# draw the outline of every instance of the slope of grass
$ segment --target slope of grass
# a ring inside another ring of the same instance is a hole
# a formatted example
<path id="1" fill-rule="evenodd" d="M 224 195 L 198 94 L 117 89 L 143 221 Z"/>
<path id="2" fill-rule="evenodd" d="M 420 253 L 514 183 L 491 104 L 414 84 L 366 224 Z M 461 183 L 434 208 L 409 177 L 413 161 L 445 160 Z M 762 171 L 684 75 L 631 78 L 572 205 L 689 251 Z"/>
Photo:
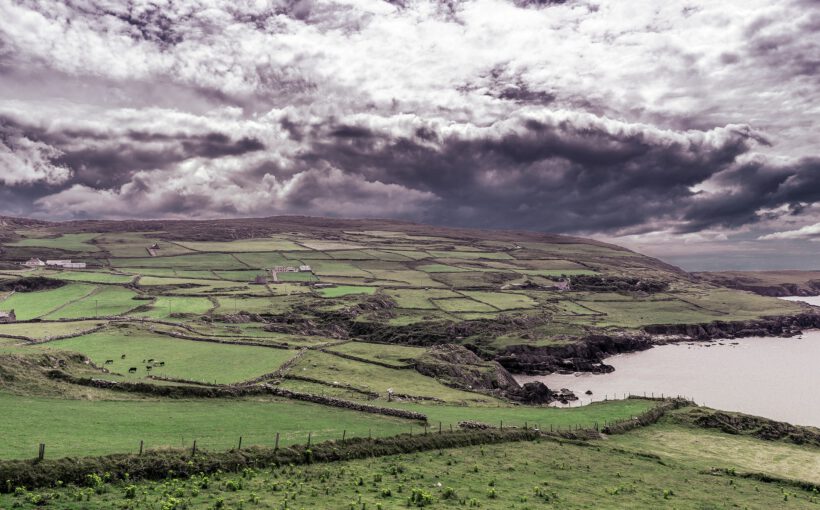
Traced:
<path id="1" fill-rule="evenodd" d="M 280 433 L 280 446 L 305 442 L 310 431 L 314 441 L 340 438 L 343 430 L 347 430 L 347 437 L 366 436 L 370 430 L 374 436 L 388 436 L 407 431 L 411 423 L 405 420 L 294 401 L 269 399 L 141 401 L 71 400 L 15 396 L 0 392 L 0 409 L 10 410 L 0 414 L 0 425 L 4 438 L 0 443 L 0 458 L 28 458 L 36 456 L 38 443 L 45 443 L 48 457 L 100 455 L 111 453 L 137 453 L 141 439 L 149 449 L 168 447 L 189 447 L 195 439 L 199 449 L 225 450 L 236 446 L 239 436 L 243 436 L 243 445 L 258 445 L 273 446 L 276 433 Z"/>
<path id="2" fill-rule="evenodd" d="M 275 370 L 285 361 L 294 355 L 295 351 L 262 347 L 224 344 L 186 340 L 157 335 L 135 329 L 123 330 L 108 330 L 89 335 L 42 344 L 39 348 L 81 352 L 101 366 L 109 359 L 115 361 L 105 367 L 130 379 L 145 377 L 150 374 L 208 382 L 231 383 L 249 379 Z M 148 371 L 143 360 L 163 361 L 165 365 Z M 136 373 L 128 374 L 130 367 L 137 367 Z M 122 354 L 126 355 L 126 359 L 121 359 Z"/>
<path id="3" fill-rule="evenodd" d="M 172 315 L 179 314 L 204 315 L 214 306 L 208 298 L 188 297 L 158 296 L 153 303 L 148 304 L 149 310 L 130 314 L 129 315 L 137 317 L 145 317 L 166 320 L 176 320 Z"/>
<path id="4" fill-rule="evenodd" d="M 366 294 L 367 295 L 372 294 L 376 291 L 376 287 L 368 286 L 361 286 L 339 285 L 334 287 L 318 289 L 318 292 L 321 296 L 329 298 L 340 297 L 350 295 Z"/>
<path id="5" fill-rule="evenodd" d="M 89 243 L 89 242 L 100 234 L 94 233 L 81 233 L 79 234 L 63 234 L 56 237 L 32 238 L 27 238 L 11 243 L 6 243 L 7 246 L 32 247 L 37 247 L 57 249 L 68 251 L 85 252 L 98 251 L 99 247 Z"/>
<path id="6" fill-rule="evenodd" d="M 19 292 L 0 302 L 0 310 L 14 310 L 18 320 L 27 320 L 37 318 L 45 315 L 57 308 L 82 298 L 95 290 L 93 285 L 79 284 L 69 284 L 59 288 L 51 290 L 25 293 Z"/>
<path id="7" fill-rule="evenodd" d="M 133 299 L 136 293 L 132 290 L 116 286 L 101 286 L 95 291 L 83 298 L 68 304 L 50 313 L 44 317 L 49 320 L 112 316 L 122 314 L 139 306 L 141 302 Z"/>

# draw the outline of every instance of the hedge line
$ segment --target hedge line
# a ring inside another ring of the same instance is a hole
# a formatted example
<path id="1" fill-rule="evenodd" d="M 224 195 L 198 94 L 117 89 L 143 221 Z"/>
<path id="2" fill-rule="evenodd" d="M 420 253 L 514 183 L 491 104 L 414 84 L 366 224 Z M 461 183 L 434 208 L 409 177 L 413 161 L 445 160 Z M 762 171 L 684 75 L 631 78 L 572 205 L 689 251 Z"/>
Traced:
<path id="1" fill-rule="evenodd" d="M 636 428 L 647 426 L 655 423 L 669 411 L 688 406 L 694 405 L 693 402 L 683 399 L 672 399 L 652 408 L 637 416 L 631 419 L 625 419 L 611 423 L 602 428 L 602 432 L 606 434 L 622 434 L 627 432 Z M 635 399 L 640 397 L 631 397 Z"/>
<path id="2" fill-rule="evenodd" d="M 342 442 L 330 441 L 310 446 L 296 446 L 280 449 L 257 447 L 223 452 L 151 451 L 142 455 L 122 454 L 94 457 L 35 460 L 18 460 L 0 461 L 0 492 L 13 491 L 17 486 L 29 489 L 52 487 L 58 483 L 81 485 L 85 483 L 89 474 L 109 475 L 111 480 L 124 480 L 127 474 L 128 480 L 157 480 L 172 477 L 188 477 L 195 474 L 222 471 L 237 471 L 247 467 L 261 467 L 318 462 L 328 462 L 477 445 L 530 440 L 542 437 L 538 431 L 514 429 L 510 430 L 471 430 L 413 435 L 405 434 L 393 437 L 376 439 L 354 438 Z"/>

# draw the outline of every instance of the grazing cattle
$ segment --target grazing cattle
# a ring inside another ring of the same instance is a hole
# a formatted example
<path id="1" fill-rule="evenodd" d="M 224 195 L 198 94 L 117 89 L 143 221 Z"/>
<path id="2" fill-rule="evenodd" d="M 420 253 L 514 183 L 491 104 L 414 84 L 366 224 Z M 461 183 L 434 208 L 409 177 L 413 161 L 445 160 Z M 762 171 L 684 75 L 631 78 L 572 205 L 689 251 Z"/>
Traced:
<path id="1" fill-rule="evenodd" d="M 128 371 L 130 373 L 136 373 L 137 369 L 136 367 L 130 367 Z"/>
<path id="2" fill-rule="evenodd" d="M 153 363 L 154 361 L 154 359 L 148 359 L 147 362 L 149 363 Z"/>
<path id="3" fill-rule="evenodd" d="M 107 365 L 109 364 L 113 364 L 114 360 L 113 359 L 109 359 L 105 361 L 106 366 Z"/>
<path id="4" fill-rule="evenodd" d="M 121 359 L 125 359 L 126 358 L 126 354 L 122 354 L 121 357 Z"/>
<path id="5" fill-rule="evenodd" d="M 151 365 L 147 365 L 146 368 L 146 370 L 150 371 L 153 367 Z"/>
<path id="6" fill-rule="evenodd" d="M 158 366 L 163 366 L 165 365 L 164 361 L 160 361 L 159 363 L 158 361 Z"/>

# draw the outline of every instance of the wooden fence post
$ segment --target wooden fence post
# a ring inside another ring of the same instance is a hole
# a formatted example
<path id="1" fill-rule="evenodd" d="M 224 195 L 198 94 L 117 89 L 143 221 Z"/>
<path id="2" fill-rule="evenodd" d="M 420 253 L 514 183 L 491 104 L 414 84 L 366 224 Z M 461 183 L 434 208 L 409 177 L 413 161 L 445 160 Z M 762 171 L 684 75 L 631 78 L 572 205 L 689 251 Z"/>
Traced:
<path id="1" fill-rule="evenodd" d="M 238 448 L 236 449 L 241 450 L 242 444 L 242 436 L 239 437 Z"/>
<path id="2" fill-rule="evenodd" d="M 343 444 L 345 442 L 346 430 L 347 429 L 343 430 L 342 441 Z"/>
<path id="3" fill-rule="evenodd" d="M 40 461 L 44 460 L 45 446 L 44 442 L 39 444 L 38 456 L 38 460 L 40 460 Z"/>
<path id="4" fill-rule="evenodd" d="M 372 429 L 369 429 L 368 438 L 369 440 L 372 439 Z"/>
<path id="5" fill-rule="evenodd" d="M 143 454 L 143 450 L 144 442 L 145 441 L 141 440 L 140 441 L 139 455 L 141 455 Z"/>
<path id="6" fill-rule="evenodd" d="M 309 432 L 307 442 L 307 447 L 309 448 L 311 444 L 311 438 L 312 432 Z"/>
<path id="7" fill-rule="evenodd" d="M 442 424 L 443 423 L 439 422 L 439 434 L 443 433 L 442 432 Z"/>
<path id="8" fill-rule="evenodd" d="M 192 450 L 192 455 L 195 455 L 196 453 L 196 440 L 193 441 Z"/>
<path id="9" fill-rule="evenodd" d="M 500 423 L 500 430 L 503 430 L 503 420 L 501 420 Z"/>
<path id="10" fill-rule="evenodd" d="M 279 444 L 280 434 L 281 433 L 277 432 L 275 438 L 275 448 L 274 446 L 275 451 L 279 449 Z"/>

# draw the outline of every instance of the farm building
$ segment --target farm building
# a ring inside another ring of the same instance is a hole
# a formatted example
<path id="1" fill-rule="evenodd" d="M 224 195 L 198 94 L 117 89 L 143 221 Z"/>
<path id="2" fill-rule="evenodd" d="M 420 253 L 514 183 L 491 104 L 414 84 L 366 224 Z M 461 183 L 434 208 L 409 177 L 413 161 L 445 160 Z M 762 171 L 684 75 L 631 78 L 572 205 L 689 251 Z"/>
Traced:
<path id="1" fill-rule="evenodd" d="M 73 261 L 69 260 L 47 260 L 46 263 L 47 266 L 52 266 L 63 267 L 67 264 L 69 264 Z"/>
<path id="2" fill-rule="evenodd" d="M 302 272 L 310 272 L 312 271 L 311 266 L 307 265 L 303 265 L 299 266 L 299 271 Z"/>
<path id="3" fill-rule="evenodd" d="M 277 266 L 272 270 L 278 273 L 291 272 L 298 272 L 297 268 L 293 266 Z"/>
<path id="4" fill-rule="evenodd" d="M 16 321 L 16 315 L 14 310 L 12 310 L 8 312 L 2 311 L 0 311 L 0 323 L 11 323 Z"/>
<path id="5" fill-rule="evenodd" d="M 70 262 L 68 263 L 63 265 L 62 267 L 66 269 L 84 269 L 87 267 L 87 263 L 75 262 Z"/>
<path id="6" fill-rule="evenodd" d="M 41 267 L 46 265 L 45 263 L 38 258 L 32 258 L 23 264 L 26 266 L 31 267 Z"/>

